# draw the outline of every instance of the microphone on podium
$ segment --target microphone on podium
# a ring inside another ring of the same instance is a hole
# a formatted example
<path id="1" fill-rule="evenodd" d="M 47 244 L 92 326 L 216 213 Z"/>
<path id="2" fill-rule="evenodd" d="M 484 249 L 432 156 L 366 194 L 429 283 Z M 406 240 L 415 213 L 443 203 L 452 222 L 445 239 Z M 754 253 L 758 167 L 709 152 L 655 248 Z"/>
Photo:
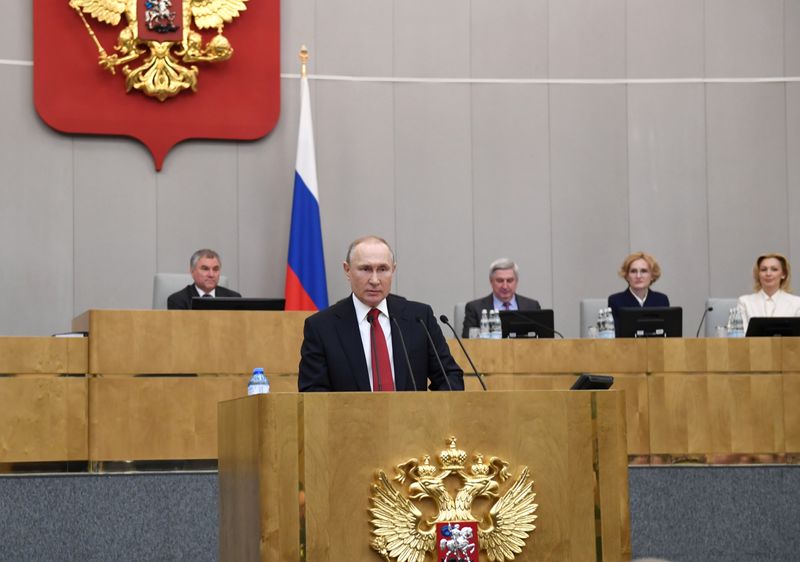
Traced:
<path id="1" fill-rule="evenodd" d="M 441 322 L 448 326 L 452 332 L 460 346 L 473 370 L 474 375 L 477 377 L 484 391 L 488 390 L 483 378 L 483 376 L 479 373 L 470 357 L 461 340 L 455 330 L 453 326 L 449 323 L 449 319 L 446 315 L 442 314 L 439 318 Z"/>
<path id="2" fill-rule="evenodd" d="M 700 331 L 703 324 L 706 319 L 707 313 L 712 311 L 714 310 L 713 306 L 708 306 L 704 311 L 697 329 L 696 335 L 695 338 L 699 337 Z"/>
<path id="3" fill-rule="evenodd" d="M 416 392 L 418 390 L 415 379 L 408 352 L 404 339 L 402 331 L 400 328 L 399 324 L 394 316 L 390 316 L 391 319 L 397 329 L 400 339 L 406 361 L 411 379 L 414 391 Z"/>
<path id="4" fill-rule="evenodd" d="M 443 375 L 447 385 L 450 391 L 454 390 L 453 389 L 449 380 L 448 374 L 445 370 L 437 349 L 434 342 L 432 337 L 423 319 L 417 316 L 416 320 L 423 328 L 425 332 Z"/>

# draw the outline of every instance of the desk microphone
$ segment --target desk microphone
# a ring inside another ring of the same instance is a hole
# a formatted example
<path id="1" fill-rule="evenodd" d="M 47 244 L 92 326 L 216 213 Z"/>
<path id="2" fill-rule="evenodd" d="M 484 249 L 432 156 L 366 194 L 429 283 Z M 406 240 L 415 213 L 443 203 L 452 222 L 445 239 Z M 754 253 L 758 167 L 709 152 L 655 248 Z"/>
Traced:
<path id="1" fill-rule="evenodd" d="M 407 364 L 413 387 L 414 391 L 418 391 L 412 367 L 410 361 L 406 345 L 404 341 L 403 334 L 397 321 L 395 317 L 391 316 L 390 318 L 395 325 L 397 329 L 400 339 L 404 354 Z"/>
<path id="2" fill-rule="evenodd" d="M 470 356 L 464 346 L 461 340 L 457 334 L 454 328 L 450 323 L 446 315 L 441 315 L 439 318 L 441 322 L 442 322 L 449 327 L 455 337 L 466 357 L 473 370 L 474 374 L 478 379 L 484 391 L 487 391 L 487 387 L 484 381 L 483 377 L 477 370 Z"/>
<path id="3" fill-rule="evenodd" d="M 714 310 L 713 306 L 708 306 L 704 311 L 697 329 L 696 336 L 694 337 L 698 338 L 700 333 L 701 327 L 702 327 L 705 320 L 708 312 L 710 312 Z"/>
<path id="4" fill-rule="evenodd" d="M 430 333 L 423 319 L 417 316 L 416 320 L 422 326 L 425 332 L 430 344 L 441 370 L 447 385 L 450 391 L 453 391 L 449 378 L 445 370 L 437 349 Z"/>
<path id="5" fill-rule="evenodd" d="M 499 312 L 504 312 L 511 313 L 516 316 L 522 319 L 527 323 L 531 324 L 538 328 L 542 329 L 553 334 L 558 335 L 561 339 L 565 339 L 564 338 L 563 334 L 553 328 L 538 322 L 520 313 L 516 310 L 502 310 Z"/>
<path id="6" fill-rule="evenodd" d="M 382 380 L 379 369 L 379 362 L 377 359 L 377 354 L 375 340 L 376 338 L 374 320 L 372 316 L 368 314 L 366 318 L 370 325 L 370 337 L 372 357 L 371 356 L 370 361 L 374 366 L 376 372 L 373 374 L 378 386 L 378 392 L 382 391 Z"/>

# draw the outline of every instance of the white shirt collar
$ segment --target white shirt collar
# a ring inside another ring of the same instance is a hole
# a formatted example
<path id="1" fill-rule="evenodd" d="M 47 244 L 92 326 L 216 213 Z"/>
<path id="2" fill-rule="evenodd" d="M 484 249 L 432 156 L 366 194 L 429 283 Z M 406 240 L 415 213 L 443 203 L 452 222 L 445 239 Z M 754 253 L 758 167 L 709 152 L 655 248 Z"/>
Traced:
<path id="1" fill-rule="evenodd" d="M 196 291 L 200 297 L 203 297 L 206 293 L 203 291 L 195 284 L 194 287 Z M 213 297 L 217 296 L 215 295 L 216 287 L 212 291 L 207 294 L 209 294 Z"/>
<path id="2" fill-rule="evenodd" d="M 781 289 L 779 289 L 771 296 L 767 295 L 763 289 L 759 289 L 758 295 L 759 294 L 763 300 L 772 300 L 774 301 L 782 297 L 782 294 L 785 292 Z"/>
<path id="3" fill-rule="evenodd" d="M 641 298 L 633 292 L 633 291 L 629 286 L 629 291 L 636 299 L 639 303 L 640 306 L 644 306 L 644 302 L 646 301 L 647 297 L 649 294 L 649 288 L 646 292 L 644 298 Z"/>
<path id="4" fill-rule="evenodd" d="M 497 298 L 497 297 L 494 293 L 492 294 L 493 300 L 493 305 L 495 310 L 501 311 L 506 310 L 503 306 L 503 301 Z M 509 306 L 508 310 L 518 310 L 516 302 L 516 296 L 515 294 L 509 302 Z"/>
<path id="5" fill-rule="evenodd" d="M 354 292 L 352 298 L 354 305 L 358 322 L 360 323 L 366 320 L 366 316 L 373 307 L 368 306 L 358 299 Z M 375 307 L 388 318 L 388 309 L 387 300 L 384 299 Z"/>

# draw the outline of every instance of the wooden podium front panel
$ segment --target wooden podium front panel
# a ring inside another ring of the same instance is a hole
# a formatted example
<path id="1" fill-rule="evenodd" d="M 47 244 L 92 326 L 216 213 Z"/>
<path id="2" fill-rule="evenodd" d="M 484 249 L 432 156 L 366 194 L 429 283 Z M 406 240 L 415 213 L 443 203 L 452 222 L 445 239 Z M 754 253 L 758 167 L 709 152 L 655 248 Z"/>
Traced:
<path id="1" fill-rule="evenodd" d="M 303 323 L 309 312 L 194 311 L 134 310 L 91 310 L 74 320 L 73 327 L 90 331 L 89 368 L 93 374 L 249 373 L 256 367 L 264 367 L 266 374 L 297 373 L 303 336 Z"/>
<path id="2" fill-rule="evenodd" d="M 87 379 L 80 377 L 63 377 L 56 375 L 22 375 L 14 377 L 0 377 L 0 463 L 88 460 L 87 435 Z"/>
<path id="3" fill-rule="evenodd" d="M 298 463 L 302 442 L 298 442 L 301 398 L 298 394 L 268 394 L 224 402 L 219 405 L 219 429 L 220 435 L 219 458 L 220 522 L 220 561 L 301 561 L 300 550 L 301 537 L 300 524 L 303 507 L 304 495 L 299 486 L 300 467 Z"/>
<path id="4" fill-rule="evenodd" d="M 614 390 L 624 391 L 624 403 L 626 423 L 626 438 L 628 455 L 634 456 L 650 454 L 650 406 L 648 394 L 648 387 L 649 377 L 644 374 L 626 374 L 614 374 Z"/>
<path id="5" fill-rule="evenodd" d="M 593 393 L 594 405 L 596 412 L 593 418 L 594 432 L 597 438 L 594 450 L 597 461 L 598 469 L 594 477 L 598 479 L 597 496 L 601 514 L 596 523 L 596 531 L 602 542 L 602 560 L 630 560 L 632 555 L 631 534 L 629 512 L 629 495 L 627 471 L 621 474 L 619 467 L 627 467 L 629 440 L 626 440 L 625 415 L 626 401 L 623 393 L 617 392 L 598 391 Z"/>
<path id="6" fill-rule="evenodd" d="M 650 376 L 650 418 L 651 450 L 653 454 L 688 455 L 785 452 L 782 375 L 776 374 L 672 374 Z"/>
<path id="7" fill-rule="evenodd" d="M 583 392 L 539 392 L 351 394 L 307 394 L 303 396 L 305 469 L 307 560 L 377 560 L 377 555 L 370 547 L 369 492 L 376 470 L 383 470 L 392 478 L 396 465 L 428 453 L 433 457 L 446 448 L 449 435 L 458 437 L 457 445 L 471 455 L 478 452 L 491 456 L 498 456 L 509 462 L 512 478 L 501 489 L 501 495 L 516 478 L 522 466 L 529 466 L 539 507 L 535 530 L 518 560 L 596 560 L 596 538 L 621 530 L 629 533 L 623 405 L 620 393 L 606 393 L 615 397 L 614 407 L 596 407 L 597 417 L 592 417 L 592 397 L 597 393 Z M 595 499 L 593 461 L 605 431 L 612 433 L 616 452 L 598 457 L 599 491 Z M 623 559 L 630 556 L 629 540 L 615 538 L 603 542 L 606 559 Z"/>
<path id="8" fill-rule="evenodd" d="M 100 377 L 89 379 L 90 403 L 89 452 L 91 461 L 217 459 L 217 403 L 246 395 L 249 376 L 205 376 L 194 377 Z"/>

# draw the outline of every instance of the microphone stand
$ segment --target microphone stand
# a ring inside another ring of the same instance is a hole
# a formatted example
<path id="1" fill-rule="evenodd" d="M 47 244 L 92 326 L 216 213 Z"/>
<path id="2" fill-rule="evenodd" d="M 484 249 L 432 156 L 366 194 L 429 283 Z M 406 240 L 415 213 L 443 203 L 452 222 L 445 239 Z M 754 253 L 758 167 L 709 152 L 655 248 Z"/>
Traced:
<path id="1" fill-rule="evenodd" d="M 461 340 L 457 334 L 454 328 L 450 323 L 446 315 L 441 315 L 439 318 L 452 332 L 460 346 L 469 363 L 473 370 L 474 374 L 478 379 L 484 391 L 488 390 L 483 377 L 478 371 L 475 366 L 469 354 L 465 348 Z"/>
<path id="2" fill-rule="evenodd" d="M 419 317 L 415 318 L 419 324 L 420 323 L 423 328 L 425 332 L 443 375 L 447 385 L 450 391 L 453 391 L 449 378 L 445 370 L 442 362 L 432 337 L 423 319 Z"/>

